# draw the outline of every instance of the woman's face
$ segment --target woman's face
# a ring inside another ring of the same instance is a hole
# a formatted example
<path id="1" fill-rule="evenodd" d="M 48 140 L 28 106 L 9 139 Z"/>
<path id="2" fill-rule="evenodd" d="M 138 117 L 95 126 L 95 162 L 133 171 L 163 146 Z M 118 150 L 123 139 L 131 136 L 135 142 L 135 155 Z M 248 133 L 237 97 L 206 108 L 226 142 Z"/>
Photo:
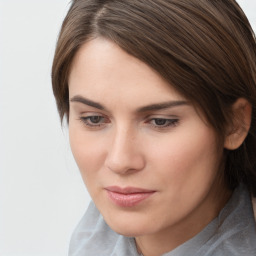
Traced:
<path id="1" fill-rule="evenodd" d="M 190 223 L 193 227 L 193 221 L 208 222 L 215 217 L 219 209 L 219 199 L 217 191 L 221 191 L 223 185 L 219 180 L 218 173 L 222 156 L 222 149 L 217 146 L 216 135 L 213 129 L 205 122 L 192 105 L 146 64 L 129 55 L 114 44 L 104 39 L 94 39 L 81 47 L 74 59 L 69 79 L 70 106 L 69 123 L 70 142 L 73 154 L 81 172 L 82 177 L 94 202 L 109 226 L 117 232 L 129 236 L 138 236 L 157 233 Z"/>

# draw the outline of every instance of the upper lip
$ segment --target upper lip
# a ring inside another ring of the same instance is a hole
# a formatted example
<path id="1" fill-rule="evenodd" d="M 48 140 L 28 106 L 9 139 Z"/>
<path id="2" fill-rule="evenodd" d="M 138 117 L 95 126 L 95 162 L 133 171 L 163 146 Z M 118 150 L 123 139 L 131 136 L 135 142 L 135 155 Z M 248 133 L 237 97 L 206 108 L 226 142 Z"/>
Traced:
<path id="1" fill-rule="evenodd" d="M 126 187 L 122 188 L 117 186 L 111 186 L 104 188 L 108 191 L 122 194 L 126 194 L 141 193 L 150 193 L 155 192 L 154 190 L 150 190 L 141 188 L 131 187 Z"/>

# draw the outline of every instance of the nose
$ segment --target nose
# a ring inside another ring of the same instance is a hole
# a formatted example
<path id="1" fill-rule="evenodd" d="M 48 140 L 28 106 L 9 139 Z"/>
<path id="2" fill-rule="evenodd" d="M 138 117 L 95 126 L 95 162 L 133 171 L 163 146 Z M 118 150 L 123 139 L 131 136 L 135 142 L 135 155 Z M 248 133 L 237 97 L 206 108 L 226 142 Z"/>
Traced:
<path id="1" fill-rule="evenodd" d="M 112 136 L 110 146 L 105 162 L 106 167 L 112 171 L 119 174 L 124 174 L 138 171 L 143 169 L 145 165 L 145 161 L 141 147 L 139 144 L 138 134 L 130 129 L 119 129 L 114 132 Z"/>

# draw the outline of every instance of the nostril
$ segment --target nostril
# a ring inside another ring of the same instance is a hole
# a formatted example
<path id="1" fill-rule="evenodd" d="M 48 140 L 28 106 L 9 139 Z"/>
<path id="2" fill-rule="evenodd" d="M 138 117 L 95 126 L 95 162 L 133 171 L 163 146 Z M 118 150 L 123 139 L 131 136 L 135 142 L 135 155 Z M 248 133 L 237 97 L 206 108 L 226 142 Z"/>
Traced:
<path id="1" fill-rule="evenodd" d="M 121 174 L 130 173 L 139 171 L 143 169 L 145 165 L 143 156 L 139 154 L 131 154 L 124 156 L 127 158 L 112 159 L 108 158 L 108 159 L 106 162 L 106 166 L 110 171 Z"/>

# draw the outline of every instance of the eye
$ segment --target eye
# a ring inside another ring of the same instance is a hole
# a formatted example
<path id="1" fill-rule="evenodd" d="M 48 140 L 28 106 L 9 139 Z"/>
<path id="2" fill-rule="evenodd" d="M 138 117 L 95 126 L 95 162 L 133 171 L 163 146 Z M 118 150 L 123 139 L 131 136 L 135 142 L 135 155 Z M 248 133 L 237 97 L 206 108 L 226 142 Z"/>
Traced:
<path id="1" fill-rule="evenodd" d="M 179 120 L 178 119 L 174 119 L 158 118 L 154 118 L 149 121 L 149 122 L 152 126 L 159 129 L 177 125 L 177 124 Z"/>
<path id="2" fill-rule="evenodd" d="M 93 124 L 97 124 L 101 122 L 103 118 L 100 116 L 90 116 L 92 117 L 88 117 L 87 120 L 88 121 Z"/>
<path id="3" fill-rule="evenodd" d="M 166 125 L 166 124 L 168 120 L 166 119 L 155 119 L 154 121 L 155 125 L 159 126 L 163 126 Z"/>
<path id="4" fill-rule="evenodd" d="M 85 117 L 80 117 L 80 119 L 86 126 L 94 128 L 95 127 L 99 127 L 106 124 L 107 123 L 109 123 L 108 119 L 106 117 L 98 115 L 93 115 Z"/>

